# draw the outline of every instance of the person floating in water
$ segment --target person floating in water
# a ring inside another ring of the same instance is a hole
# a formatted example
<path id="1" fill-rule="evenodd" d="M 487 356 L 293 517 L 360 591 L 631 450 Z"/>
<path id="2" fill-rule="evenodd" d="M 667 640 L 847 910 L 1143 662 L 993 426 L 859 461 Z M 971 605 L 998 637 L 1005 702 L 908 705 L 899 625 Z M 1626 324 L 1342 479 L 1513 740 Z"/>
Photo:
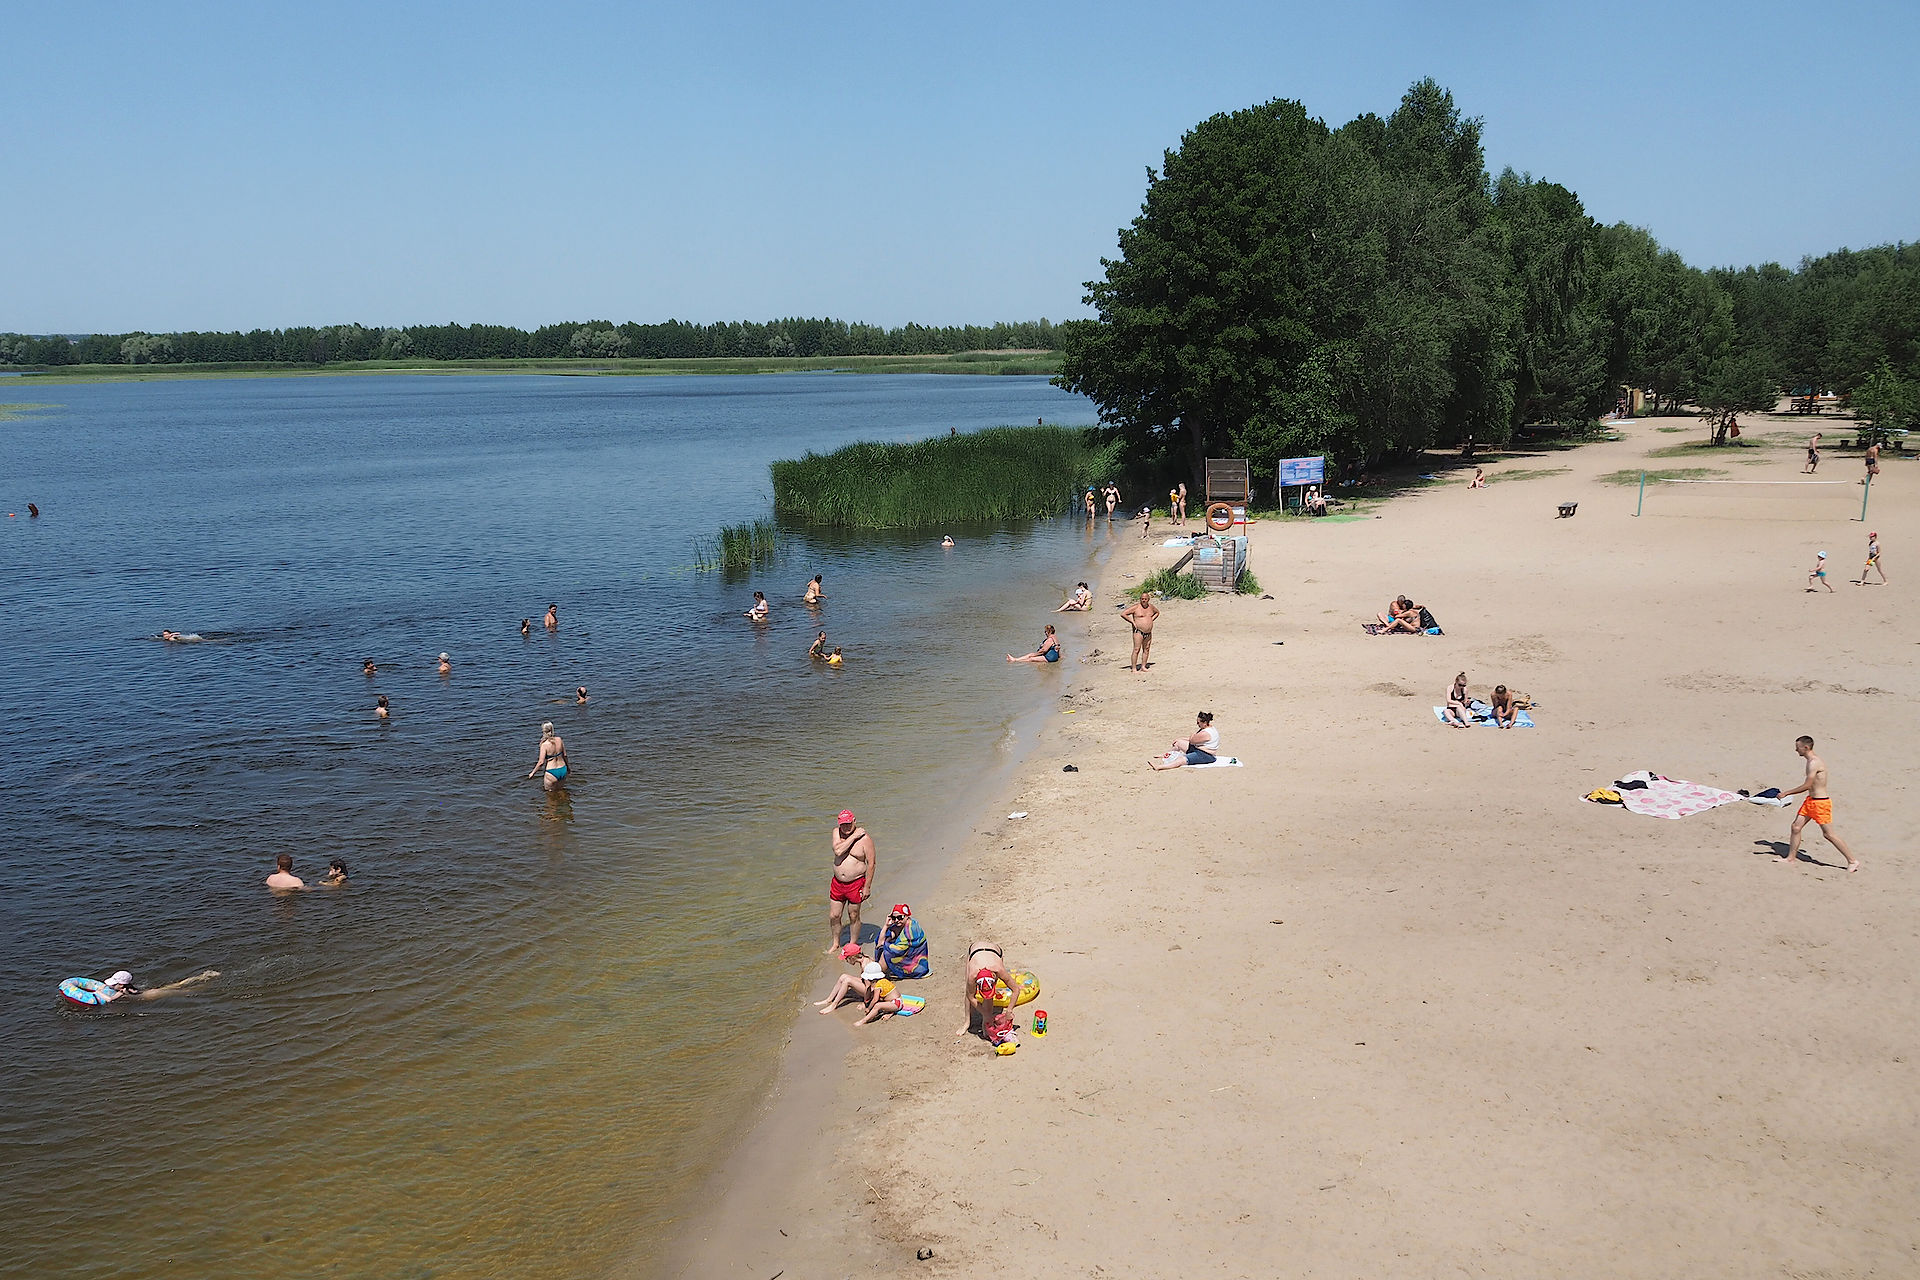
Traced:
<path id="1" fill-rule="evenodd" d="M 838 668 L 843 664 L 843 656 L 840 646 L 835 646 L 832 650 L 826 657 L 827 666 Z"/>
<path id="2" fill-rule="evenodd" d="M 103 983 L 108 990 L 98 998 L 97 1003 L 109 1003 L 121 1000 L 150 1000 L 172 994 L 194 985 L 220 976 L 220 970 L 209 969 L 177 982 L 147 989 L 138 988 L 134 983 L 133 975 L 128 971 L 117 971 Z"/>
<path id="3" fill-rule="evenodd" d="M 952 548 L 956 545 L 954 539 L 949 535 L 943 537 L 941 544 L 943 548 Z"/>
<path id="4" fill-rule="evenodd" d="M 28 505 L 30 519 L 36 519 L 40 517 L 40 512 L 36 504 L 30 502 Z"/>
<path id="5" fill-rule="evenodd" d="M 376 718 L 382 721 L 388 720 L 390 716 L 389 700 L 387 695 L 381 694 L 376 697 L 376 705 L 374 711 Z"/>
<path id="6" fill-rule="evenodd" d="M 531 628 L 530 618 L 523 618 L 519 633 L 524 637 L 530 636 Z"/>
<path id="7" fill-rule="evenodd" d="M 319 887 L 340 887 L 349 883 L 348 867 L 344 860 L 335 858 L 330 861 L 327 874 L 319 883 Z"/>
<path id="8" fill-rule="evenodd" d="M 265 883 L 270 890 L 279 893 L 302 890 L 306 888 L 305 882 L 294 873 L 292 856 L 283 852 L 276 857 L 276 870 L 267 877 Z"/>
<path id="9" fill-rule="evenodd" d="M 816 574 L 806 586 L 802 602 L 811 606 L 825 599 L 823 589 L 823 578 L 822 574 Z"/>
<path id="10" fill-rule="evenodd" d="M 443 677 L 450 676 L 452 669 L 449 654 L 445 652 L 441 652 L 438 657 L 438 674 Z"/>
<path id="11" fill-rule="evenodd" d="M 196 633 L 181 633 L 170 630 L 164 630 L 160 633 L 160 637 L 164 642 L 177 643 L 191 643 L 203 641 L 203 637 Z"/>
<path id="12" fill-rule="evenodd" d="M 763 592 L 756 590 L 754 594 L 754 605 L 742 615 L 755 622 L 766 622 L 770 615 L 770 606 Z"/>
<path id="13" fill-rule="evenodd" d="M 586 686 L 579 686 L 576 690 L 576 705 L 586 705 L 589 700 L 589 695 Z"/>
<path id="14" fill-rule="evenodd" d="M 549 792 L 563 785 L 569 771 L 563 739 L 556 732 L 552 722 L 543 722 L 538 758 L 534 768 L 527 776 L 531 778 L 542 775 L 543 786 Z"/>
<path id="15" fill-rule="evenodd" d="M 1036 651 L 1019 657 L 1007 654 L 1008 663 L 1053 663 L 1059 660 L 1058 640 L 1055 627 L 1047 623 L 1041 644 Z"/>
<path id="16" fill-rule="evenodd" d="M 377 673 L 377 667 L 374 661 L 370 658 L 363 661 L 363 675 L 369 678 L 375 677 Z"/>
<path id="17" fill-rule="evenodd" d="M 808 656 L 813 659 L 826 659 L 828 647 L 826 631 L 822 630 L 818 632 L 816 639 L 809 648 Z"/>
<path id="18" fill-rule="evenodd" d="M 557 603 L 550 604 L 544 617 L 543 624 L 546 630 L 550 633 L 557 632 L 558 627 L 557 612 Z"/>

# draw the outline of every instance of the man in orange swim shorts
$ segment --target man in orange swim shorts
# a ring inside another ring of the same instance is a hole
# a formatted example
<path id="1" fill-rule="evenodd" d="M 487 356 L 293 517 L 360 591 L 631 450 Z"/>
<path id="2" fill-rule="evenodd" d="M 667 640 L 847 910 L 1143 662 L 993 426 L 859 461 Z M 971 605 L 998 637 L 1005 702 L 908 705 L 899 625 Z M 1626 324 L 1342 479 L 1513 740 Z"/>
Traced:
<path id="1" fill-rule="evenodd" d="M 1808 795 L 1796 815 L 1791 828 L 1789 848 L 1782 862 L 1797 861 L 1804 828 L 1810 821 L 1819 826 L 1823 835 L 1847 860 L 1849 873 L 1857 871 L 1860 864 L 1832 827 L 1832 804 L 1828 793 L 1828 771 L 1824 761 L 1814 753 L 1814 739 L 1804 735 L 1796 739 L 1796 751 L 1806 762 L 1806 779 L 1797 787 L 1780 793 L 1783 798 L 1803 792 Z"/>
<path id="2" fill-rule="evenodd" d="M 857 824 L 851 810 L 843 810 L 838 815 L 836 825 L 831 834 L 832 854 L 832 870 L 829 887 L 829 953 L 839 948 L 843 903 L 850 918 L 850 942 L 860 942 L 861 905 L 874 890 L 877 877 L 877 849 L 871 836 Z"/>

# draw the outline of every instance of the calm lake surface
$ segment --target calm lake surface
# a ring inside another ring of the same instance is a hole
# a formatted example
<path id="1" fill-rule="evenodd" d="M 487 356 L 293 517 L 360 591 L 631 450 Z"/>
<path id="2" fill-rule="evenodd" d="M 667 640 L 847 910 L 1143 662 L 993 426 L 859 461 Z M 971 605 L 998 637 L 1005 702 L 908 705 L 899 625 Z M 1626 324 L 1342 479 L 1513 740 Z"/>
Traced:
<path id="1" fill-rule="evenodd" d="M 0 1274 L 10 1277 L 593 1276 L 650 1251 L 751 1116 L 824 941 L 827 831 L 836 810 L 851 806 L 881 842 L 881 903 L 912 887 L 943 807 L 1009 754 L 1017 726 L 1057 694 L 1072 665 L 1009 668 L 1089 562 L 1090 536 L 1078 523 L 952 531 L 961 545 L 943 553 L 934 535 L 788 538 L 780 562 L 737 582 L 691 570 L 693 540 L 770 509 L 767 462 L 860 439 L 905 439 L 1012 422 L 1092 423 L 1093 406 L 1036 378 L 788 375 L 749 378 L 355 377 L 73 385 L 9 382 L 0 398 L 54 406 L 1 425 L 0 576 L 0 626 L 9 638 L 0 871 Z M 151 986 L 213 966 L 220 979 L 170 999 L 85 1012 L 57 1000 L 59 980 L 123 967 Z M 351 887 L 275 898 L 260 883 L 282 851 L 311 882 L 336 855 L 352 865 Z M 565 736 L 574 775 L 556 798 L 529 780 L 543 718 Z M 804 656 L 818 627 L 850 655 L 837 673 Z M 817 619 L 796 601 L 815 571 L 830 597 Z M 775 602 L 766 627 L 740 617 L 756 587 Z M 203 644 L 160 643 L 161 628 L 202 634 Z M 539 628 L 547 604 L 559 604 L 559 634 Z M 377 692 L 392 699 L 390 724 L 371 715 Z"/>

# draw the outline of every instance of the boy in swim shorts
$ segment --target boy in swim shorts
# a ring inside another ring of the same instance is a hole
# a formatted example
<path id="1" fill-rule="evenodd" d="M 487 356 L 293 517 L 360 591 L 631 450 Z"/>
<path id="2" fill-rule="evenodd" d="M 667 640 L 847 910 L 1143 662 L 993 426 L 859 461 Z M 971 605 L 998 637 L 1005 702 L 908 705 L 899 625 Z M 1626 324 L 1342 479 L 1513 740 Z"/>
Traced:
<path id="1" fill-rule="evenodd" d="M 1823 550 L 1817 553 L 1816 566 L 1809 575 L 1807 591 L 1813 593 L 1816 589 L 1816 582 L 1826 586 L 1827 590 L 1831 593 L 1833 589 L 1827 581 L 1826 564 L 1826 554 Z"/>
<path id="2" fill-rule="evenodd" d="M 1860 864 L 1833 829 L 1831 800 L 1828 794 L 1828 772 L 1824 761 L 1814 753 L 1814 739 L 1803 735 L 1796 739 L 1795 750 L 1806 762 L 1806 775 L 1802 785 L 1780 792 L 1782 798 L 1803 792 L 1808 795 L 1793 820 L 1788 851 L 1781 861 L 1790 863 L 1797 860 L 1804 827 L 1810 822 L 1817 824 L 1830 844 L 1848 859 L 1848 872 L 1857 872 Z"/>

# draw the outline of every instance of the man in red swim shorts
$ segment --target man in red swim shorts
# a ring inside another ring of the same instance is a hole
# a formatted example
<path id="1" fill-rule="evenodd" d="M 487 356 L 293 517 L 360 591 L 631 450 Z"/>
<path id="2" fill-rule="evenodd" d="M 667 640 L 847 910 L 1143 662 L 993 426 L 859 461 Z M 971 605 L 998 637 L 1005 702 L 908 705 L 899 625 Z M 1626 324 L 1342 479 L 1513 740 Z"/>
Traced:
<path id="1" fill-rule="evenodd" d="M 858 943 L 861 925 L 860 906 L 874 890 L 877 877 L 877 849 L 871 836 L 857 824 L 851 810 L 840 811 L 830 838 L 832 847 L 832 870 L 829 887 L 829 952 L 839 949 L 843 904 L 848 908 L 851 942 Z"/>
<path id="2" fill-rule="evenodd" d="M 1782 860 L 1789 863 L 1797 860 L 1804 827 L 1811 821 L 1819 826 L 1823 835 L 1847 860 L 1849 873 L 1857 871 L 1860 864 L 1834 830 L 1832 824 L 1832 803 L 1828 794 L 1828 772 L 1824 761 L 1814 753 L 1814 739 L 1803 735 L 1796 740 L 1796 751 L 1806 762 L 1806 779 L 1797 787 L 1780 793 L 1783 798 L 1803 792 L 1808 795 L 1796 815 L 1791 827 L 1789 848 Z"/>

